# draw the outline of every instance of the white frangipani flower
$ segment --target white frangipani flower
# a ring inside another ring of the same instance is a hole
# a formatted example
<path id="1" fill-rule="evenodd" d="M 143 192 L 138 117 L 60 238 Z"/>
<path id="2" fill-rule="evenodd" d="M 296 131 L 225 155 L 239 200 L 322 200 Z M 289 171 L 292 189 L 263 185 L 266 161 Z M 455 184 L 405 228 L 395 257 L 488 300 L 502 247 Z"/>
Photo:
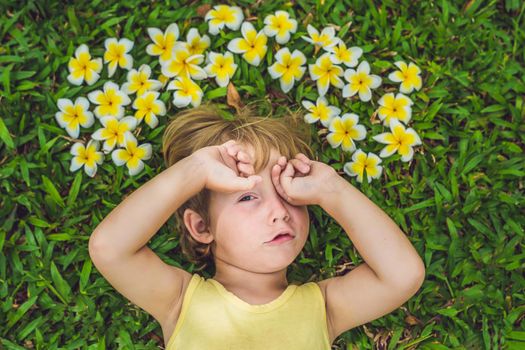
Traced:
<path id="1" fill-rule="evenodd" d="M 315 106 L 311 101 L 305 100 L 302 101 L 302 105 L 311 113 L 307 113 L 304 117 L 305 122 L 312 124 L 320 120 L 322 125 L 325 127 L 329 127 L 330 123 L 334 117 L 338 116 L 341 112 L 341 109 L 335 106 L 328 105 L 327 99 L 323 96 L 319 96 L 316 101 Z"/>
<path id="2" fill-rule="evenodd" d="M 400 88 L 400 92 L 408 94 L 414 90 L 420 90 L 422 85 L 422 80 L 420 76 L 421 71 L 418 66 L 411 62 L 407 65 L 404 61 L 398 61 L 394 63 L 400 70 L 394 72 L 389 74 L 388 78 L 392 81 L 401 83 Z"/>
<path id="3" fill-rule="evenodd" d="M 139 96 L 148 91 L 157 91 L 162 87 L 162 83 L 159 80 L 149 79 L 151 75 L 151 69 L 148 65 L 144 64 L 139 67 L 139 70 L 132 69 L 128 72 L 127 77 L 127 82 L 122 85 L 122 91 L 129 95 L 135 93 Z"/>
<path id="4" fill-rule="evenodd" d="M 60 111 L 55 114 L 55 117 L 59 125 L 66 130 L 69 135 L 74 138 L 78 138 L 80 130 L 80 126 L 87 128 L 91 127 L 94 123 L 93 113 L 89 111 L 89 103 L 87 99 L 83 97 L 78 97 L 73 104 L 71 100 L 63 98 L 57 100 L 57 104 Z"/>
<path id="5" fill-rule="evenodd" d="M 362 55 L 364 51 L 360 48 L 355 46 L 348 49 L 343 41 L 340 41 L 339 44 L 326 49 L 328 51 L 332 53 L 330 57 L 334 64 L 339 64 L 344 63 L 348 67 L 354 67 L 358 64 L 358 60 Z"/>
<path id="6" fill-rule="evenodd" d="M 126 165 L 131 176 L 137 175 L 139 173 L 144 169 L 144 164 L 143 160 L 147 160 L 151 158 L 152 154 L 152 146 L 148 143 L 139 145 L 135 137 L 131 134 L 127 134 L 125 138 L 125 149 L 117 149 L 112 152 L 111 155 L 113 162 L 118 166 Z"/>
<path id="7" fill-rule="evenodd" d="M 307 28 L 308 34 L 309 32 L 309 37 L 305 36 L 301 36 L 301 38 L 313 44 L 321 47 L 325 50 L 334 46 L 341 42 L 341 39 L 335 36 L 335 31 L 334 27 L 325 27 L 320 34 L 318 30 L 312 25 L 308 24 Z"/>
<path id="8" fill-rule="evenodd" d="M 285 93 L 289 92 L 292 88 L 296 80 L 300 80 L 303 76 L 306 69 L 303 65 L 306 63 L 306 58 L 304 54 L 296 49 L 291 55 L 288 48 L 284 47 L 277 52 L 275 56 L 276 62 L 267 69 L 273 79 L 279 79 L 281 88 Z"/>
<path id="9" fill-rule="evenodd" d="M 410 121 L 412 113 L 411 106 L 413 103 L 409 97 L 399 93 L 394 97 L 394 93 L 388 93 L 383 95 L 378 102 L 380 106 L 378 109 L 379 118 L 383 121 L 384 125 L 390 125 L 390 119 L 394 118 L 399 120 L 406 124 Z"/>
<path id="10" fill-rule="evenodd" d="M 75 51 L 75 57 L 71 57 L 68 63 L 68 69 L 70 73 L 67 78 L 70 83 L 74 85 L 81 85 L 84 79 L 88 85 L 92 85 L 99 79 L 102 68 L 102 58 L 91 59 L 88 46 L 82 43 Z"/>
<path id="11" fill-rule="evenodd" d="M 147 125 L 148 124 L 151 128 L 155 128 L 159 122 L 157 116 L 164 116 L 166 113 L 166 109 L 165 105 L 163 101 L 158 99 L 160 94 L 157 92 L 149 91 L 138 97 L 136 99 L 133 103 L 132 107 L 136 110 L 135 116 L 137 119 L 139 125 L 144 118 Z"/>
<path id="12" fill-rule="evenodd" d="M 108 116 L 114 116 L 119 120 L 124 114 L 124 106 L 129 105 L 131 101 L 127 94 L 121 91 L 118 85 L 108 80 L 104 85 L 102 90 L 91 91 L 88 95 L 88 97 L 91 102 L 98 105 L 95 109 L 94 112 L 97 117 Z"/>
<path id="13" fill-rule="evenodd" d="M 393 117 L 390 121 L 390 125 L 391 133 L 386 132 L 372 137 L 374 140 L 381 143 L 387 144 L 387 146 L 383 148 L 379 156 L 383 158 L 390 156 L 397 151 L 402 156 L 401 159 L 404 162 L 408 162 L 413 158 L 414 152 L 413 147 L 422 144 L 421 140 L 415 130 L 411 128 L 405 129 L 404 125 Z"/>
<path id="14" fill-rule="evenodd" d="M 375 153 L 369 152 L 368 155 L 360 149 L 357 149 L 352 155 L 352 162 L 348 162 L 343 166 L 343 170 L 347 175 L 352 176 L 357 176 L 357 182 L 362 183 L 365 172 L 366 171 L 367 182 L 370 183 L 374 179 L 379 178 L 382 172 L 383 167 L 379 165 L 382 161 Z"/>
<path id="15" fill-rule="evenodd" d="M 317 81 L 317 85 L 318 91 L 320 96 L 324 96 L 327 92 L 330 85 L 332 85 L 338 88 L 343 88 L 344 83 L 340 77 L 343 76 L 343 69 L 339 66 L 336 65 L 331 61 L 329 53 L 325 53 L 317 59 L 315 64 L 309 64 L 309 70 L 310 76 L 312 80 Z"/>
<path id="16" fill-rule="evenodd" d="M 238 66 L 234 62 L 234 58 L 232 52 L 225 52 L 224 55 L 220 53 L 213 52 L 209 52 L 207 56 L 207 60 L 208 64 L 204 69 L 208 77 L 215 77 L 215 80 L 220 87 L 226 87 L 233 76 Z"/>
<path id="17" fill-rule="evenodd" d="M 103 150 L 107 153 L 111 152 L 117 145 L 123 147 L 125 146 L 125 139 L 126 135 L 135 129 L 137 125 L 137 120 L 132 116 L 128 116 L 121 119 L 120 120 L 112 116 L 107 116 L 99 118 L 103 126 L 92 134 L 92 139 L 100 141 L 104 141 Z"/>
<path id="18" fill-rule="evenodd" d="M 275 36 L 276 42 L 282 45 L 287 43 L 290 39 L 291 33 L 295 33 L 297 29 L 297 20 L 290 18 L 289 12 L 278 10 L 275 14 L 266 16 L 264 20 L 265 25 L 266 25 L 263 29 L 264 33 L 269 37 Z"/>
<path id="19" fill-rule="evenodd" d="M 200 54 L 191 55 L 185 44 L 177 43 L 174 48 L 172 58 L 162 64 L 161 70 L 163 75 L 171 78 L 174 77 L 183 76 L 191 78 L 191 79 L 200 80 L 207 78 L 206 72 L 199 66 L 204 60 L 204 55 Z"/>
<path id="20" fill-rule="evenodd" d="M 180 108 L 185 107 L 191 103 L 194 108 L 200 105 L 202 99 L 203 93 L 200 87 L 188 77 L 181 76 L 170 82 L 167 87 L 167 90 L 176 90 L 173 94 L 173 102 L 176 107 Z"/>
<path id="21" fill-rule="evenodd" d="M 236 6 L 220 5 L 216 5 L 210 10 L 206 13 L 205 17 L 205 21 L 209 21 L 208 23 L 209 29 L 209 33 L 213 35 L 217 35 L 225 26 L 232 30 L 238 30 L 241 25 L 242 21 L 244 20 L 244 16 L 240 7 Z"/>
<path id="22" fill-rule="evenodd" d="M 103 153 L 98 151 L 100 146 L 98 141 L 92 139 L 88 142 L 86 146 L 79 142 L 75 143 L 71 148 L 70 153 L 74 156 L 71 161 L 70 171 L 74 172 L 83 166 L 85 171 L 88 176 L 93 177 L 95 176 L 97 169 L 97 164 L 103 164 Z"/>
<path id="23" fill-rule="evenodd" d="M 149 55 L 154 56 L 159 56 L 159 61 L 161 64 L 165 62 L 171 58 L 173 49 L 179 37 L 179 29 L 177 23 L 171 23 L 167 28 L 165 32 L 163 32 L 157 28 L 151 27 L 147 29 L 148 34 L 153 42 L 146 47 L 146 51 Z"/>
<path id="24" fill-rule="evenodd" d="M 241 28 L 243 38 L 235 38 L 230 41 L 227 46 L 228 50 L 238 54 L 243 54 L 242 56 L 250 65 L 258 66 L 264 57 L 267 51 L 267 37 L 262 30 L 257 32 L 251 22 L 243 22 Z"/>
<path id="25" fill-rule="evenodd" d="M 190 28 L 187 34 L 187 39 L 185 43 L 190 55 L 203 54 L 206 49 L 210 46 L 210 38 L 206 35 L 200 36 L 197 28 Z"/>
<path id="26" fill-rule="evenodd" d="M 381 79 L 379 76 L 370 74 L 370 67 L 367 61 L 363 61 L 358 65 L 357 71 L 353 69 L 347 69 L 344 74 L 344 78 L 350 83 L 343 87 L 342 96 L 345 97 L 350 97 L 358 93 L 361 101 L 369 101 L 371 98 L 371 89 L 375 89 L 381 85 Z"/>
<path id="27" fill-rule="evenodd" d="M 363 140 L 366 136 L 366 130 L 364 126 L 358 123 L 359 119 L 358 115 L 351 113 L 345 113 L 340 117 L 336 116 L 331 120 L 329 128 L 330 133 L 328 134 L 326 138 L 330 145 L 334 148 L 341 146 L 344 151 L 353 152 L 356 148 L 354 140 Z"/>
<path id="28" fill-rule="evenodd" d="M 116 70 L 117 65 L 123 68 L 128 70 L 133 67 L 133 60 L 132 56 L 128 53 L 133 47 L 134 43 L 130 40 L 125 38 L 118 40 L 115 38 L 107 38 L 104 43 L 106 50 L 104 54 L 104 62 L 108 63 L 108 76 L 112 77 Z"/>

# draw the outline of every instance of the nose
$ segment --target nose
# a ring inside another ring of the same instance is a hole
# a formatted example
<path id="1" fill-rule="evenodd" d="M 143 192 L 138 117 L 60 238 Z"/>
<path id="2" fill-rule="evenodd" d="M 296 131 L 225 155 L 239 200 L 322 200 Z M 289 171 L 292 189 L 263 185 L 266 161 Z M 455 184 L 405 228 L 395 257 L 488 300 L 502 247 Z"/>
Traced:
<path id="1" fill-rule="evenodd" d="M 271 214 L 272 224 L 278 220 L 288 221 L 290 219 L 290 215 L 288 209 L 287 203 L 275 190 L 270 201 Z"/>

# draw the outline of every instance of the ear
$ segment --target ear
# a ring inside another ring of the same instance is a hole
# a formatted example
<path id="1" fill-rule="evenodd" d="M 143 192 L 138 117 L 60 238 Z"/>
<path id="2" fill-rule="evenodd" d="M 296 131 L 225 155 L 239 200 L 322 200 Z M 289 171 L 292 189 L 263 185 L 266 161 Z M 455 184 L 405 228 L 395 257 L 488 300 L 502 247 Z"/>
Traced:
<path id="1" fill-rule="evenodd" d="M 204 221 L 202 217 L 195 211 L 191 209 L 186 209 L 183 215 L 184 223 L 189 232 L 193 238 L 197 241 L 202 243 L 207 244 L 211 243 L 214 239 L 213 235 L 210 232 L 206 226 Z"/>

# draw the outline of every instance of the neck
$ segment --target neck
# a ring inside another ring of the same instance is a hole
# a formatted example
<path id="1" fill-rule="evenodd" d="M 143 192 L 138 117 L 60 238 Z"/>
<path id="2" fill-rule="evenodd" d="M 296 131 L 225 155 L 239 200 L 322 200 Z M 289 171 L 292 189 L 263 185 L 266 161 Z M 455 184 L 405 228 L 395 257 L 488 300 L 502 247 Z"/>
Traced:
<path id="1" fill-rule="evenodd" d="M 287 268 L 278 271 L 262 273 L 246 270 L 230 264 L 224 261 L 219 258 L 215 257 L 215 266 L 216 272 L 213 278 L 215 280 L 222 284 L 226 289 L 231 290 L 243 291 L 254 296 L 264 296 L 282 292 L 287 288 L 288 284 L 286 276 Z"/>

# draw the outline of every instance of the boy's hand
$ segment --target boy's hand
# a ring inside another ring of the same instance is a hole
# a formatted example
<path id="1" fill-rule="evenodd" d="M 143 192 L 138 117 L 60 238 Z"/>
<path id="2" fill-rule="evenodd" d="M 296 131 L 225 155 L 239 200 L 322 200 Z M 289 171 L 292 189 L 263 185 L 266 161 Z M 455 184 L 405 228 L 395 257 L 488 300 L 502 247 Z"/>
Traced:
<path id="1" fill-rule="evenodd" d="M 338 175 L 335 169 L 324 163 L 311 160 L 303 154 L 299 153 L 292 159 L 288 161 L 283 155 L 274 166 L 271 171 L 271 176 L 274 186 L 280 195 L 291 204 L 295 206 L 310 205 L 319 205 L 327 183 L 334 180 Z"/>
<path id="2" fill-rule="evenodd" d="M 258 175 L 254 175 L 253 160 L 248 153 L 244 151 L 242 145 L 234 140 L 230 140 L 218 146 L 208 146 L 200 149 L 191 156 L 199 162 L 204 165 L 205 179 L 205 188 L 213 191 L 222 192 L 232 192 L 252 189 L 257 183 L 262 181 L 262 177 Z"/>

